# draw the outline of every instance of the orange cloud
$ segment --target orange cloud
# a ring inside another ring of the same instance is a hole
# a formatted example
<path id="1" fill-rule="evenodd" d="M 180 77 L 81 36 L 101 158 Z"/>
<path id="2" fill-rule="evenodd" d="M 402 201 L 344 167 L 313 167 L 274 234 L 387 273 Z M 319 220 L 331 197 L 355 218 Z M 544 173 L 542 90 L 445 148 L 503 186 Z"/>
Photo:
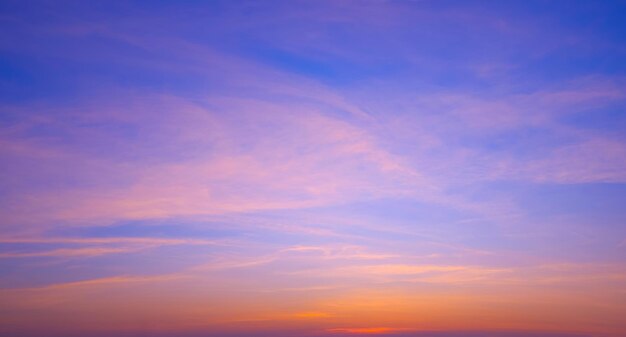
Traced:
<path id="1" fill-rule="evenodd" d="M 343 333 L 364 334 L 384 334 L 403 331 L 410 330 L 408 329 L 395 328 L 385 327 L 369 327 L 367 328 L 337 328 L 327 329 L 328 332 L 335 333 Z"/>
<path id="2" fill-rule="evenodd" d="M 301 312 L 293 315 L 294 317 L 299 318 L 309 319 L 320 318 L 324 318 L 332 316 L 328 313 L 324 312 Z"/>

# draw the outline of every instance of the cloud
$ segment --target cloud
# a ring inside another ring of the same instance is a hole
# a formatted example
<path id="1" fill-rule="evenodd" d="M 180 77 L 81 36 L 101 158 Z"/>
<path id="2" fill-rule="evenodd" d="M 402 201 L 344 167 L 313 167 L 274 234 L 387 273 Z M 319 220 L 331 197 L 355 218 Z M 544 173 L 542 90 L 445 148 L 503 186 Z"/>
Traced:
<path id="1" fill-rule="evenodd" d="M 323 312 L 300 312 L 293 315 L 297 318 L 308 319 L 313 319 L 326 318 L 331 316 L 330 314 Z"/>
<path id="2" fill-rule="evenodd" d="M 177 274 L 164 274 L 166 275 L 144 276 L 117 276 L 93 279 L 81 281 L 61 283 L 38 288 L 31 288 L 31 290 L 47 290 L 62 289 L 83 288 L 105 286 L 118 284 L 139 283 L 148 283 L 165 281 L 176 280 L 184 276 Z"/>
<path id="3" fill-rule="evenodd" d="M 0 253 L 0 258 L 11 258 L 34 257 L 89 257 L 110 254 L 134 252 L 141 249 L 133 248 L 79 248 L 77 249 L 58 249 L 40 252 L 22 252 Z"/>
<path id="4" fill-rule="evenodd" d="M 10 215 L 11 222 L 30 221 L 39 218 L 54 218 L 73 222 L 103 219 L 135 219 L 235 213 L 272 209 L 304 208 L 354 200 L 407 193 L 411 188 L 398 185 L 402 180 L 406 184 L 427 185 L 424 178 L 403 164 L 402 160 L 380 148 L 366 130 L 314 110 L 305 110 L 293 115 L 291 107 L 262 101 L 250 102 L 242 101 L 227 102 L 223 108 L 233 111 L 234 120 L 225 119 L 208 110 L 186 104 L 175 104 L 165 108 L 164 117 L 176 111 L 177 123 L 186 131 L 166 136 L 175 143 L 166 146 L 182 150 L 187 142 L 199 150 L 186 160 L 173 153 L 170 160 L 166 155 L 160 158 L 161 162 L 148 165 L 130 162 L 120 165 L 115 154 L 104 153 L 104 157 L 96 159 L 89 154 L 63 156 L 54 165 L 76 161 L 75 166 L 103 170 L 104 176 L 94 177 L 98 188 L 76 187 L 25 194 L 21 203 L 15 205 Z M 115 174 L 121 183 L 107 186 L 106 180 Z M 29 203 L 37 203 L 36 212 L 26 211 Z M 151 149 L 138 143 L 137 154 Z M 202 135 L 211 130 L 220 130 L 206 139 Z M 90 179 L 91 173 L 76 171 L 78 177 L 87 174 L 84 179 Z M 114 135 L 98 134 L 106 140 Z M 258 123 L 266 125 L 272 129 L 259 128 Z M 163 130 L 160 125 L 155 132 Z M 210 152 L 202 147 L 211 147 Z"/>
<path id="5" fill-rule="evenodd" d="M 145 237 L 117 237 L 95 238 L 82 237 L 80 238 L 48 237 L 32 237 L 30 238 L 18 237 L 12 238 L 0 238 L 0 244 L 5 244 L 18 245 L 21 249 L 18 251 L 0 253 L 0 258 L 20 258 L 43 257 L 74 258 L 85 258 L 113 254 L 130 254 L 145 250 L 166 246 L 188 245 L 195 246 L 221 246 L 230 245 L 233 243 L 225 240 L 187 239 L 153 238 Z M 39 247 L 41 244 L 54 245 L 56 246 L 61 245 L 66 246 L 62 248 L 43 250 Z M 88 247 L 83 247 L 75 248 L 76 245 Z"/>
<path id="6" fill-rule="evenodd" d="M 361 335 L 374 334 L 385 334 L 396 333 L 406 331 L 411 329 L 392 328 L 388 327 L 370 327 L 366 328 L 334 328 L 326 330 L 331 333 L 340 333 L 357 334 Z"/>

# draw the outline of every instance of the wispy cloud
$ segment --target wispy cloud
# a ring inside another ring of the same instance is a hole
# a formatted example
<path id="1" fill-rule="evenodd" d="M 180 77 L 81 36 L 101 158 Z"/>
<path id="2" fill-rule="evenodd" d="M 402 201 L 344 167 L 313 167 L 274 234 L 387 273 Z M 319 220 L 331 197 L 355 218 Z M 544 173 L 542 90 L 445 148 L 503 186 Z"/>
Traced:
<path id="1" fill-rule="evenodd" d="M 85 258 L 111 254 L 127 254 L 149 249 L 153 249 L 158 247 L 184 245 L 199 246 L 219 246 L 230 245 L 233 243 L 224 240 L 182 239 L 159 238 L 137 237 L 122 237 L 90 238 L 86 237 L 78 238 L 48 237 L 18 238 L 0 238 L 0 244 L 7 244 L 20 245 L 21 251 L 12 251 L 0 253 L 0 258 L 56 257 L 77 258 Z M 63 245 L 67 248 L 59 248 L 46 250 L 42 250 L 36 246 L 41 244 L 56 245 Z M 83 247 L 74 247 L 78 245 Z"/>
<path id="2" fill-rule="evenodd" d="M 410 331 L 411 329 L 394 328 L 388 327 L 366 327 L 364 328 L 334 328 L 326 330 L 332 333 L 339 333 L 360 334 L 358 335 L 367 334 L 386 334 L 393 333 Z"/>

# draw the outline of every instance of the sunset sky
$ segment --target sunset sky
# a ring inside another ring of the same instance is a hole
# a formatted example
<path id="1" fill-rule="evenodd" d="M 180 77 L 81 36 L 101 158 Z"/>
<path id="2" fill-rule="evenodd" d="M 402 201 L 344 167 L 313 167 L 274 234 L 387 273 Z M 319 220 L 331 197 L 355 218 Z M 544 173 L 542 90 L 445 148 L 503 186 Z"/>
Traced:
<path id="1" fill-rule="evenodd" d="M 450 1 L 446 0 L 176 1 L 58 1 L 0 0 L 0 337 L 342 337 L 359 336 L 476 337 L 626 337 L 626 1 Z"/>

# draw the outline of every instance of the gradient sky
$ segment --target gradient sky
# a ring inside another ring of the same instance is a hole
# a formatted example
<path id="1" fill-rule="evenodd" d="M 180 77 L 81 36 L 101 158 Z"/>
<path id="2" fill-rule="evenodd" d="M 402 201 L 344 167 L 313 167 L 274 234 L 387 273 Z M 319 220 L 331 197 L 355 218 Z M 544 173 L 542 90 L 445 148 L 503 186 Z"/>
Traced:
<path id="1" fill-rule="evenodd" d="M 14 1 L 0 0 L 0 336 L 24 337 L 209 336 L 287 337 L 392 336 L 455 337 L 626 337 L 626 1 Z"/>

